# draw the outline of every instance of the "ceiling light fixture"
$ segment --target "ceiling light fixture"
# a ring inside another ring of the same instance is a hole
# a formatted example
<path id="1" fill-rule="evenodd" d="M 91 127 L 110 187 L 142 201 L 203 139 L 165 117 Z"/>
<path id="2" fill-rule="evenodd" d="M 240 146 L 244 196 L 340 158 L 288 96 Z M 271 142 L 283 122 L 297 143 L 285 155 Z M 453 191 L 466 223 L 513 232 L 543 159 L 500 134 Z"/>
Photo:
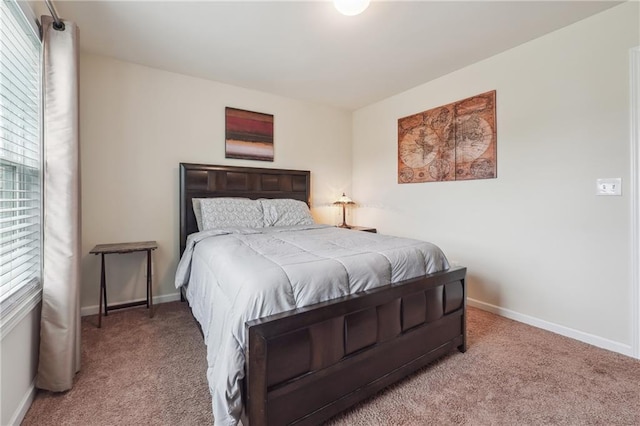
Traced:
<path id="1" fill-rule="evenodd" d="M 334 7 L 342 14 L 348 16 L 352 16 L 357 15 L 361 13 L 366 10 L 370 3 L 370 0 L 333 0 Z"/>

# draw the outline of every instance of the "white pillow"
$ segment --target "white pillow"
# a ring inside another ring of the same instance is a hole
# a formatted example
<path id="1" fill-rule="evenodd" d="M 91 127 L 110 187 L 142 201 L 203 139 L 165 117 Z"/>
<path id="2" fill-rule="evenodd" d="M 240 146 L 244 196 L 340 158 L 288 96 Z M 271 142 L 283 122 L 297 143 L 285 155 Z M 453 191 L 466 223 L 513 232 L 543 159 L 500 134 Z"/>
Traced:
<path id="1" fill-rule="evenodd" d="M 198 230 L 201 231 L 203 230 L 202 221 L 201 205 L 200 203 L 203 198 L 193 198 L 192 201 L 193 210 L 195 217 Z"/>
<path id="2" fill-rule="evenodd" d="M 215 228 L 239 227 L 260 228 L 264 226 L 264 222 L 262 208 L 261 204 L 257 201 L 244 198 L 226 198 L 209 198 L 199 199 L 201 214 L 201 220 L 202 230 L 207 230 Z"/>
<path id="3" fill-rule="evenodd" d="M 311 225 L 315 223 L 312 217 L 307 204 L 301 201 L 292 199 L 260 199 L 264 217 L 264 226 L 283 226 L 306 225 Z"/>

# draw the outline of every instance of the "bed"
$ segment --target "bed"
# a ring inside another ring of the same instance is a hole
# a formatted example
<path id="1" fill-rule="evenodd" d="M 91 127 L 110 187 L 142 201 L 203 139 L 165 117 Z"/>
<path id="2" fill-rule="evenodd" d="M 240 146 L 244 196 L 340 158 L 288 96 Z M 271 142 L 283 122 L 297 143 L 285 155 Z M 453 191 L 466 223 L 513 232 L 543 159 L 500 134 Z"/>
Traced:
<path id="1" fill-rule="evenodd" d="M 392 260 L 397 246 L 410 245 L 416 253 L 424 253 L 427 260 L 432 244 L 318 225 L 307 225 L 259 230 L 214 230 L 199 232 L 192 202 L 194 198 L 244 197 L 250 199 L 287 199 L 310 203 L 310 173 L 306 171 L 180 163 L 180 270 L 185 271 L 176 281 L 200 325 L 208 347 L 209 378 L 216 425 L 234 424 L 240 418 L 245 426 L 294 424 L 309 425 L 320 423 L 455 349 L 466 351 L 466 307 L 465 268 L 449 268 L 445 258 L 432 260 L 429 268 L 442 270 L 405 279 L 391 270 L 386 278 L 370 275 L 347 293 L 331 293 L 322 297 L 303 293 L 317 284 L 290 285 L 293 296 L 282 296 L 266 310 L 262 309 L 265 297 L 256 295 L 248 304 L 259 307 L 249 313 L 238 313 L 236 303 L 246 291 L 223 285 L 223 274 L 248 277 L 252 268 L 266 276 L 284 270 L 289 277 L 295 274 L 299 263 L 304 263 L 314 248 L 321 252 L 331 246 L 350 253 L 349 259 L 362 259 L 352 263 L 339 259 L 350 280 L 370 272 L 363 265 L 380 263 L 366 260 L 369 255 Z M 327 281 L 329 267 L 324 266 L 311 273 L 297 273 L 315 282 Z M 215 257 L 221 264 L 216 285 L 207 285 L 209 264 Z M 238 371 L 228 372 L 226 382 L 218 377 L 221 366 L 228 357 L 239 367 Z M 226 327 L 233 330 L 235 351 L 226 350 Z M 305 306 L 288 309 L 290 298 L 302 299 Z M 216 309 L 207 309 L 208 300 L 224 300 Z M 367 248 L 355 255 L 350 251 L 360 244 Z M 216 414 L 225 404 L 232 415 Z M 412 268 L 412 263 L 402 259 L 396 262 Z M 243 258 L 246 263 L 235 264 L 235 258 Z M 328 265 L 336 264 L 335 259 L 325 259 Z M 271 261 L 285 265 L 271 268 Z M 276 294 L 287 293 L 279 287 Z"/>

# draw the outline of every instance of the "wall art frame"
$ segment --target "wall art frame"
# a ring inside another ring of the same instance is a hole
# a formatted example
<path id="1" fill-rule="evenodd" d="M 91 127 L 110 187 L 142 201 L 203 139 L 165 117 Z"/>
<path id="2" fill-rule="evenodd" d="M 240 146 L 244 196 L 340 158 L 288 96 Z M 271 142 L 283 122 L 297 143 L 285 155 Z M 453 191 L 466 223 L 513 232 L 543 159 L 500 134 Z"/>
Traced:
<path id="1" fill-rule="evenodd" d="M 270 114 L 249 111 L 230 107 L 225 107 L 225 158 L 236 159 L 243 159 L 263 161 L 274 161 L 274 116 Z"/>
<path id="2" fill-rule="evenodd" d="M 488 179 L 497 178 L 496 90 L 494 90 L 442 106 L 398 119 L 398 184 L 411 183 L 462 180 Z"/>

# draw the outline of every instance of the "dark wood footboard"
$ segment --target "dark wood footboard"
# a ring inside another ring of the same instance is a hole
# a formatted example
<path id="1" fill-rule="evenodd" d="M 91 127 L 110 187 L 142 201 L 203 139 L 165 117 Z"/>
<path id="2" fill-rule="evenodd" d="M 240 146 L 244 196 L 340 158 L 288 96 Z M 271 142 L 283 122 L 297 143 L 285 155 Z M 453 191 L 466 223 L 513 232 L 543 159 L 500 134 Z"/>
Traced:
<path id="1" fill-rule="evenodd" d="M 245 384 L 243 424 L 247 426 L 296 424 L 301 425 L 317 424 L 359 402 L 456 348 L 462 352 L 466 351 L 466 293 L 465 280 L 466 268 L 456 268 L 445 272 L 441 272 L 284 313 L 252 321 L 246 324 L 249 338 Z"/>

